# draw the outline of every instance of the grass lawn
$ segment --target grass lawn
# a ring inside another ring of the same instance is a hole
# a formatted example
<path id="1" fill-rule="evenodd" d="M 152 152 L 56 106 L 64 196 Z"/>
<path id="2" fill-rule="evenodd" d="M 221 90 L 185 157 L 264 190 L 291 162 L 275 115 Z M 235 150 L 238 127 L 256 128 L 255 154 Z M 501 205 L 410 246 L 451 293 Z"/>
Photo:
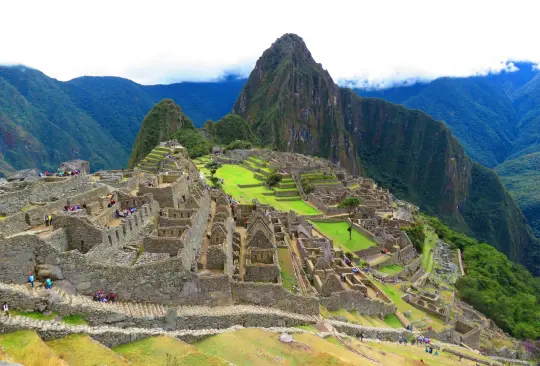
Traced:
<path id="1" fill-rule="evenodd" d="M 282 280 L 283 286 L 287 289 L 292 291 L 292 287 L 297 285 L 297 281 L 292 264 L 291 257 L 288 248 L 278 248 L 278 253 L 279 263 L 281 268 L 281 272 L 280 272 Z"/>
<path id="2" fill-rule="evenodd" d="M 124 357 L 135 365 L 217 365 L 228 365 L 225 361 L 216 357 L 206 355 L 193 346 L 171 337 L 163 336 L 157 336 L 118 346 L 113 348 L 113 351 Z"/>
<path id="3" fill-rule="evenodd" d="M 336 345 L 327 340 L 311 334 L 293 334 L 294 343 L 290 344 L 279 342 L 279 334 L 267 332 L 259 329 L 243 329 L 238 331 L 219 334 L 194 343 L 194 346 L 208 354 L 216 356 L 238 365 L 255 365 L 259 366 L 272 365 L 312 365 L 312 366 L 353 364 L 358 365 L 364 364 L 357 355 L 349 351 L 343 345 Z"/>
<path id="4" fill-rule="evenodd" d="M 403 326 L 395 314 L 389 314 L 384 318 L 384 322 L 393 328 L 403 328 Z"/>
<path id="5" fill-rule="evenodd" d="M 12 358 L 14 362 L 25 365 L 44 366 L 49 366 L 58 365 L 67 366 L 68 364 L 62 360 L 49 348 L 45 344 L 35 332 L 27 330 L 19 331 L 0 335 L 0 345 L 8 355 Z"/>
<path id="6" fill-rule="evenodd" d="M 127 361 L 119 356 L 110 349 L 95 341 L 87 335 L 76 334 L 45 342 L 56 354 L 71 365 L 76 366 L 111 365 L 130 365 Z"/>
<path id="7" fill-rule="evenodd" d="M 423 248 L 422 255 L 422 266 L 427 272 L 431 272 L 433 268 L 433 254 L 430 249 L 434 249 L 438 241 L 438 235 L 434 232 L 432 228 L 424 227 L 424 232 L 426 237 Z"/>
<path id="8" fill-rule="evenodd" d="M 399 290 L 399 285 L 377 283 L 376 285 L 397 305 L 398 309 L 401 313 L 404 313 L 411 310 L 411 318 L 409 318 L 409 322 L 425 319 L 426 324 L 432 326 L 434 330 L 438 332 L 444 329 L 445 327 L 444 321 L 429 314 L 412 306 L 400 298 L 405 294 Z"/>
<path id="9" fill-rule="evenodd" d="M 405 268 L 402 266 L 393 264 L 391 265 L 384 266 L 378 269 L 378 271 L 391 275 L 392 275 L 396 274 L 400 272 Z"/>
<path id="10" fill-rule="evenodd" d="M 278 210 L 285 211 L 293 210 L 302 215 L 317 215 L 321 213 L 318 210 L 301 200 L 289 201 L 277 201 L 276 196 L 272 195 L 267 196 L 262 193 L 275 193 L 271 190 L 268 190 L 265 186 L 246 188 L 241 188 L 237 185 L 261 184 L 262 182 L 254 177 L 254 173 L 248 169 L 239 165 L 224 164 L 216 173 L 216 176 L 224 180 L 223 188 L 226 193 L 232 196 L 241 203 L 251 203 L 254 198 L 265 204 L 269 204 Z M 209 172 L 204 168 L 198 167 L 206 176 Z"/>
<path id="11" fill-rule="evenodd" d="M 347 230 L 349 225 L 346 221 L 334 223 L 318 222 L 314 221 L 313 224 L 322 234 L 333 240 L 334 244 L 342 248 L 346 251 L 351 251 L 355 252 L 361 250 L 363 250 L 376 245 L 376 243 L 369 239 L 367 237 L 353 229 L 352 234 L 352 239 L 349 239 L 349 233 Z"/>

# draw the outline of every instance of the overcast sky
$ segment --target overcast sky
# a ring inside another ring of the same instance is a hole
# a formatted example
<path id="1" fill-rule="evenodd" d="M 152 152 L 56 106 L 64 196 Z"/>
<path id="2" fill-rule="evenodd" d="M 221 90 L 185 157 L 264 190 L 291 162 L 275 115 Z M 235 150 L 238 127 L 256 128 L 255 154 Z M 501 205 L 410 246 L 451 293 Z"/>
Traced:
<path id="1" fill-rule="evenodd" d="M 7 0 L 0 2 L 0 64 L 23 64 L 36 68 L 57 79 L 66 80 L 85 75 L 108 75 L 125 77 L 143 84 L 168 83 L 178 81 L 215 79 L 224 73 L 233 72 L 248 75 L 260 54 L 284 33 L 295 33 L 303 37 L 314 58 L 326 68 L 335 80 L 368 80 L 371 84 L 380 85 L 410 79 L 432 79 L 439 76 L 465 76 L 505 68 L 508 60 L 525 60 L 540 62 L 538 15 L 540 8 L 540 1 L 431 0 L 427 1 L 402 0 L 310 1 L 287 0 L 255 1 L 227 0 L 153 1 L 83 0 L 60 1 Z"/>

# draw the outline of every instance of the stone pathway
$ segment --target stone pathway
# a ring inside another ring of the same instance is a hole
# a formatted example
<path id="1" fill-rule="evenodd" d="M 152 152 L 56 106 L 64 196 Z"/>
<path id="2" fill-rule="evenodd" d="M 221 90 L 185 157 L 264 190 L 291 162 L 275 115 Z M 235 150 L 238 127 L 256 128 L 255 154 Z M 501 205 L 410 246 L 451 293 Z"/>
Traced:
<path id="1" fill-rule="evenodd" d="M 210 244 L 210 236 L 216 209 L 216 205 L 215 201 L 211 201 L 211 216 L 209 221 L 208 222 L 207 229 L 203 238 L 201 257 L 200 261 L 203 269 L 206 269 L 206 262 L 207 264 L 206 258 L 207 250 Z"/>

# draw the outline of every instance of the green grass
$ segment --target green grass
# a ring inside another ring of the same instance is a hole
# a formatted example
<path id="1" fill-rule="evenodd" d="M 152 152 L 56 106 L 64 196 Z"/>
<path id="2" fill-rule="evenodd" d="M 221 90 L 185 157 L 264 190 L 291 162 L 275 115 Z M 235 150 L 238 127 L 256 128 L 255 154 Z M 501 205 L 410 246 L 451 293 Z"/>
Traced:
<path id="1" fill-rule="evenodd" d="M 315 333 L 319 333 L 319 332 L 313 325 L 309 324 L 307 325 L 298 325 L 294 326 L 295 328 L 302 329 L 308 331 L 314 332 Z"/>
<path id="2" fill-rule="evenodd" d="M 66 316 L 62 318 L 62 322 L 73 325 L 86 325 L 88 324 L 85 319 L 84 316 L 80 315 L 69 315 L 71 316 Z"/>
<path id="3" fill-rule="evenodd" d="M 384 318 L 384 322 L 393 328 L 403 328 L 403 326 L 395 314 L 389 314 Z"/>
<path id="4" fill-rule="evenodd" d="M 10 355 L 14 362 L 26 365 L 41 366 L 68 365 L 58 357 L 51 349 L 46 346 L 35 332 L 27 330 L 19 331 L 0 335 L 0 345 L 8 355 Z"/>
<path id="5" fill-rule="evenodd" d="M 384 266 L 378 269 L 378 271 L 391 275 L 394 275 L 402 271 L 405 268 L 402 266 L 393 264 L 391 265 Z"/>
<path id="6" fill-rule="evenodd" d="M 352 239 L 349 239 L 349 233 L 347 230 L 349 225 L 346 221 L 334 223 L 320 222 L 313 221 L 313 224 L 322 234 L 333 240 L 334 244 L 340 247 L 346 251 L 352 251 L 354 252 L 362 250 L 375 246 L 376 243 L 357 231 L 352 230 Z"/>
<path id="7" fill-rule="evenodd" d="M 278 248 L 278 254 L 279 262 L 281 269 L 281 273 L 282 283 L 285 288 L 292 291 L 293 286 L 298 286 L 296 276 L 293 268 L 290 254 L 288 248 Z"/>
<path id="8" fill-rule="evenodd" d="M 216 357 L 206 355 L 193 346 L 171 337 L 161 336 L 157 336 L 118 346 L 113 348 L 114 351 L 136 365 L 224 365 L 228 365 L 225 361 Z"/>
<path id="9" fill-rule="evenodd" d="M 42 313 L 38 312 L 23 312 L 15 310 L 10 310 L 11 315 L 14 316 L 22 316 L 34 319 L 41 320 L 45 320 L 47 321 L 52 320 L 58 317 L 59 315 L 60 314 L 54 312 L 49 315 L 46 315 Z"/>
<path id="10" fill-rule="evenodd" d="M 438 236 L 431 227 L 424 225 L 424 232 L 426 237 L 422 251 L 422 256 L 421 263 L 422 261 L 422 266 L 426 272 L 431 272 L 433 268 L 433 254 L 430 249 L 434 249 L 438 241 Z"/>
<path id="11" fill-rule="evenodd" d="M 444 321 L 423 311 L 412 306 L 400 298 L 405 294 L 399 290 L 398 285 L 387 284 L 377 283 L 377 285 L 396 305 L 401 314 L 411 310 L 411 318 L 408 318 L 410 322 L 420 320 L 426 318 L 427 325 L 431 325 L 435 331 L 439 331 L 443 330 L 445 326 Z"/>
<path id="12" fill-rule="evenodd" d="M 302 215 L 316 215 L 321 214 L 318 210 L 301 200 L 291 201 L 277 201 L 275 196 L 267 196 L 262 193 L 274 193 L 274 191 L 270 190 L 263 186 L 259 187 L 245 188 L 238 187 L 238 184 L 244 185 L 257 184 L 263 183 L 254 177 L 254 173 L 245 167 L 238 165 L 225 164 L 217 171 L 216 176 L 224 180 L 223 187 L 224 191 L 232 196 L 241 203 L 251 203 L 254 198 L 263 204 L 269 204 L 278 210 L 285 211 L 293 210 Z M 208 177 L 208 172 L 203 166 L 198 168 Z"/>
<path id="13" fill-rule="evenodd" d="M 87 335 L 75 334 L 45 342 L 50 348 L 65 361 L 74 366 L 85 366 L 104 365 L 111 366 L 130 365 L 127 361 L 116 354 L 110 349 L 95 341 Z"/>
<path id="14" fill-rule="evenodd" d="M 196 347 L 207 354 L 217 356 L 237 365 L 255 365 L 259 366 L 282 365 L 309 365 L 314 366 L 359 364 L 358 355 L 354 354 L 341 346 L 336 346 L 327 340 L 311 334 L 293 334 L 293 340 L 298 341 L 288 345 L 279 341 L 279 334 L 267 332 L 259 329 L 243 329 L 238 331 L 219 334 L 194 343 Z"/>

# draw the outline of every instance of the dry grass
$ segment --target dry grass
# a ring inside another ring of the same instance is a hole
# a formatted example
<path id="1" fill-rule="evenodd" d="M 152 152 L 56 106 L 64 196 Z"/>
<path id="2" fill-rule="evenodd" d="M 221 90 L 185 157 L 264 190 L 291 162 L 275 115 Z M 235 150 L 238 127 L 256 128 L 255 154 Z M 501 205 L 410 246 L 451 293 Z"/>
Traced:
<path id="1" fill-rule="evenodd" d="M 95 341 L 88 336 L 76 334 L 77 335 L 70 335 L 66 337 L 46 342 L 46 343 L 59 357 L 68 362 L 70 366 L 91 366 L 98 365 L 117 366 L 128 365 L 128 362 L 116 354 L 110 349 Z"/>
<path id="2" fill-rule="evenodd" d="M 145 339 L 113 348 L 115 352 L 129 360 L 132 364 L 141 366 L 152 365 L 210 365 L 214 366 L 221 365 L 228 365 L 225 361 L 217 357 L 209 356 L 203 353 L 193 346 L 183 342 L 177 339 L 165 336 L 158 336 Z"/>

